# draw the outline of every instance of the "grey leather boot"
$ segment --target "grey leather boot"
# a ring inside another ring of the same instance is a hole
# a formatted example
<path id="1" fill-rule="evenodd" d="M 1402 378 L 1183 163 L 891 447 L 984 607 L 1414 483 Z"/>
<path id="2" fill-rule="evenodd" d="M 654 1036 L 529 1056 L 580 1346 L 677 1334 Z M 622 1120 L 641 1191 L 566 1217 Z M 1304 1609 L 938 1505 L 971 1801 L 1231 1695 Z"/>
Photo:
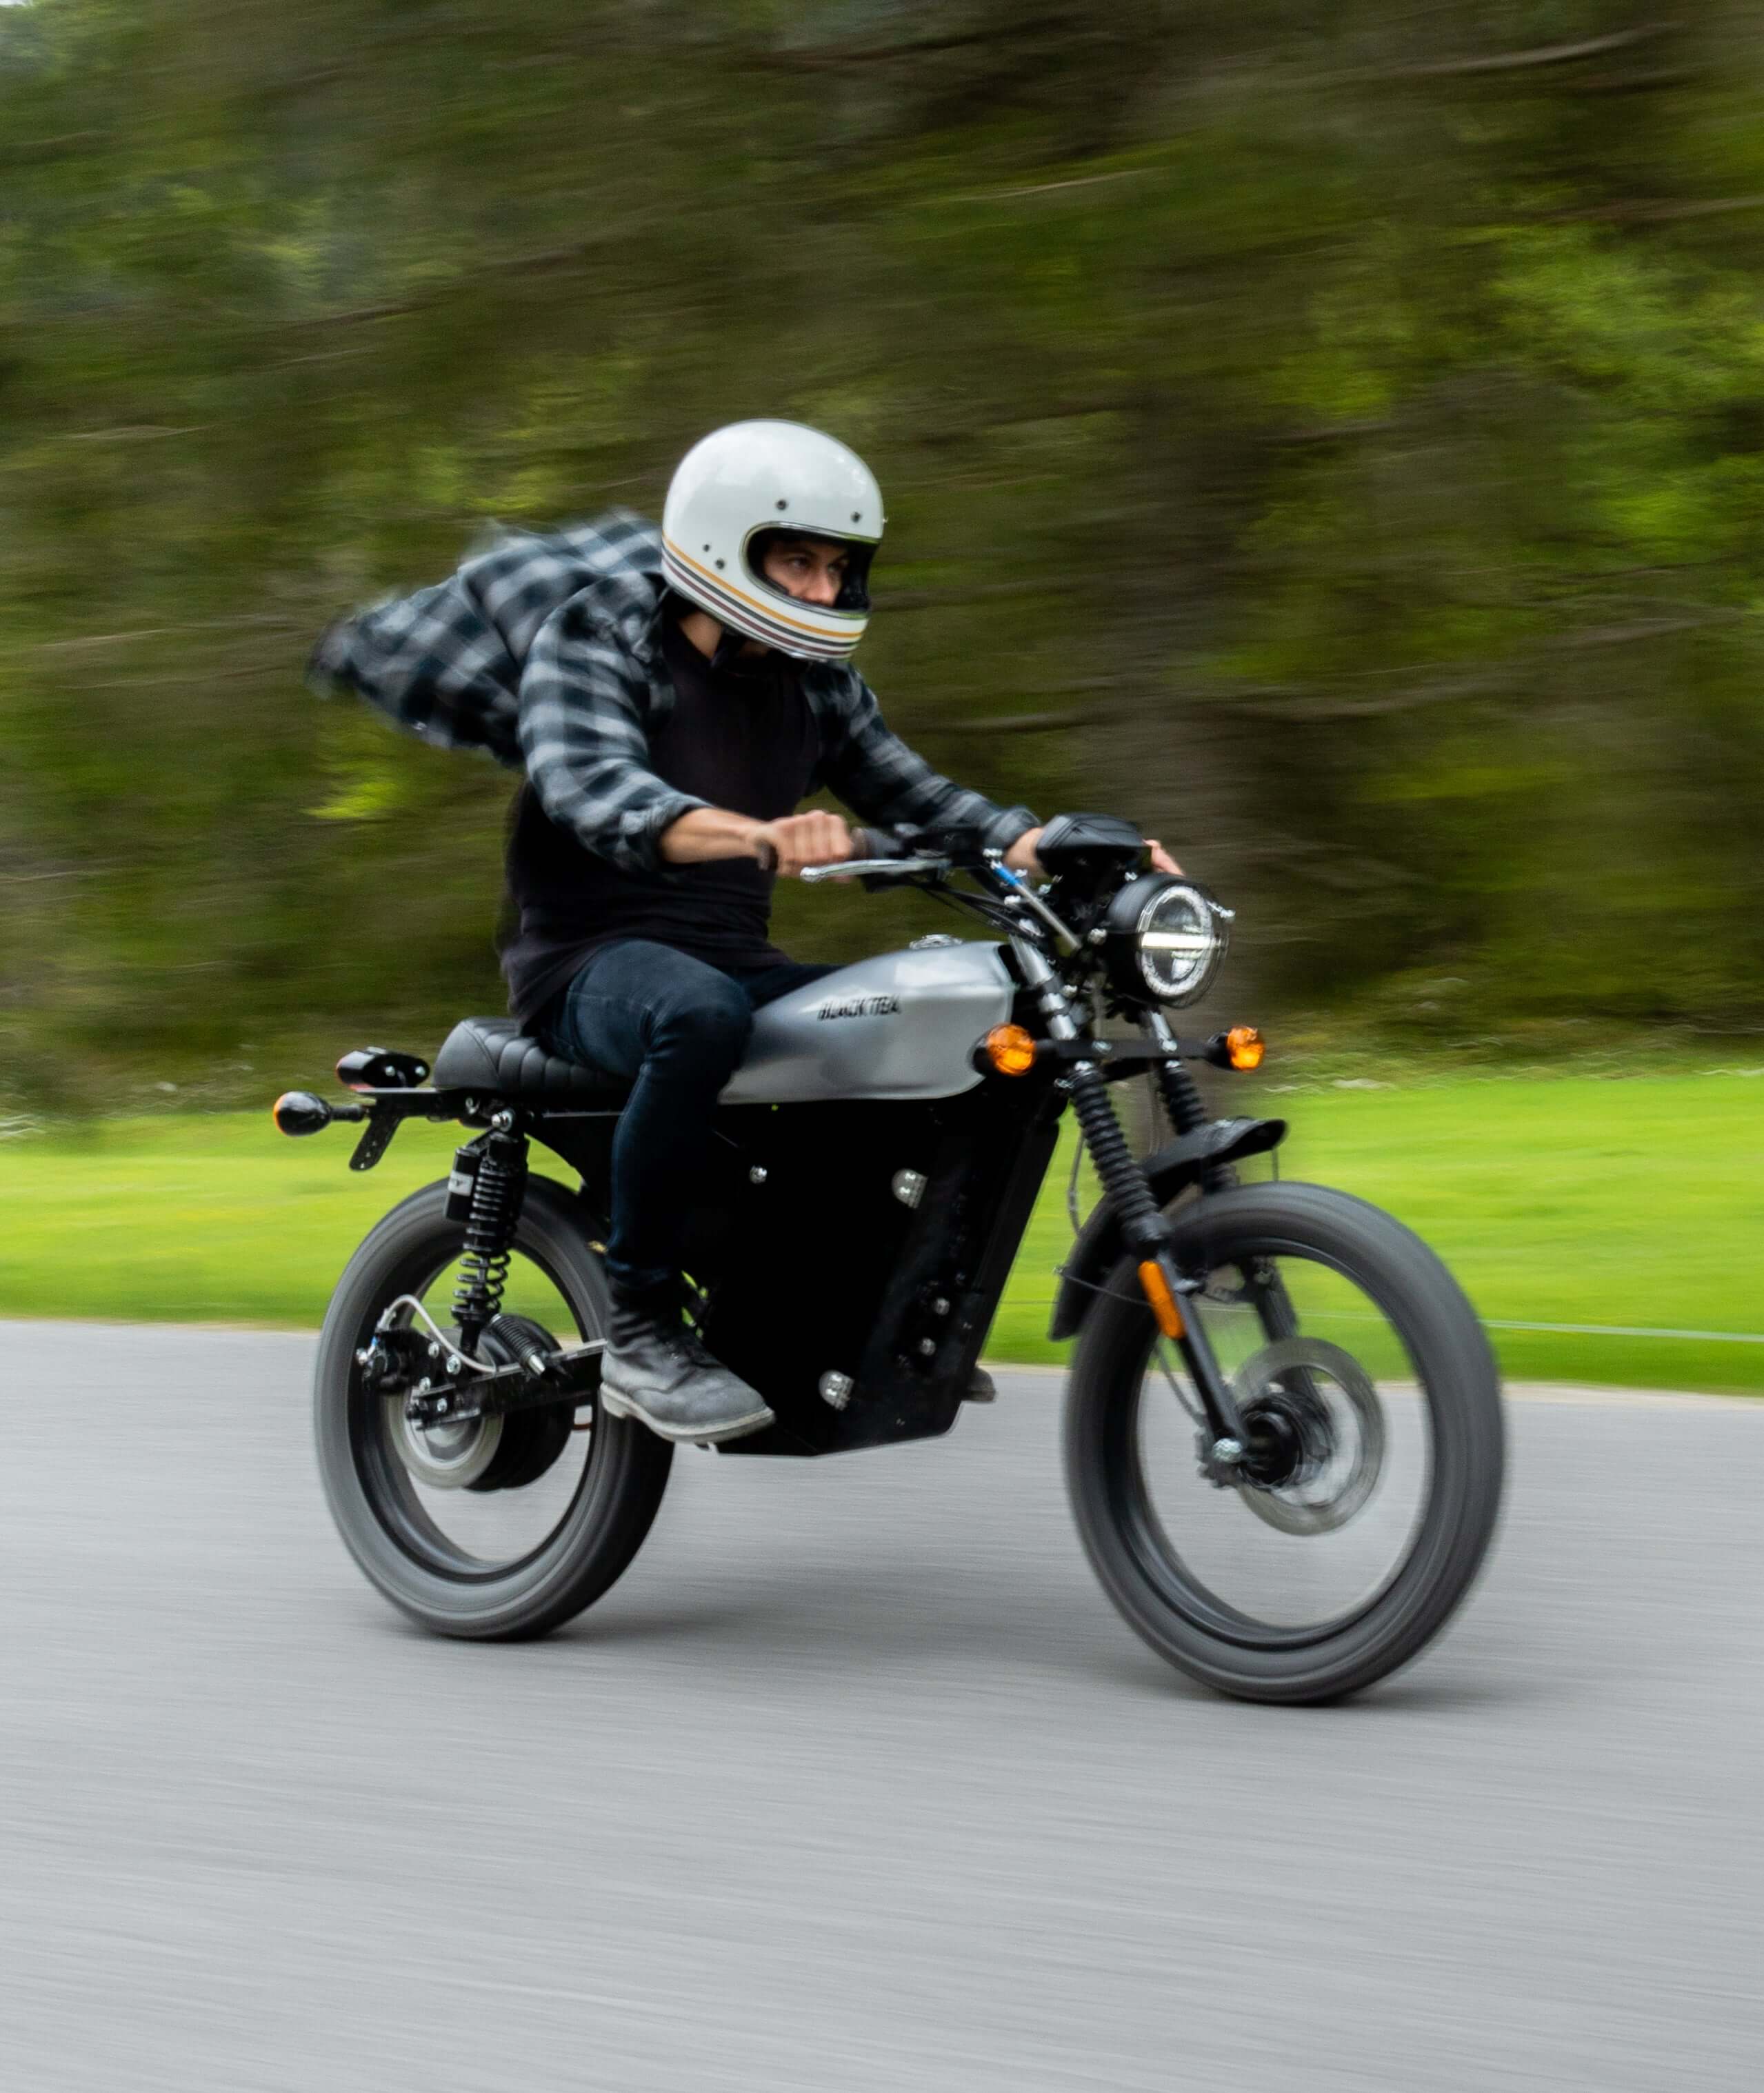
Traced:
<path id="1" fill-rule="evenodd" d="M 658 1313 L 647 1306 L 614 1299 L 607 1349 L 602 1357 L 600 1396 L 603 1408 L 611 1415 L 635 1417 L 662 1437 L 676 1442 L 713 1444 L 757 1432 L 774 1421 L 774 1414 L 760 1395 L 714 1358 L 680 1320 L 677 1311 Z"/>

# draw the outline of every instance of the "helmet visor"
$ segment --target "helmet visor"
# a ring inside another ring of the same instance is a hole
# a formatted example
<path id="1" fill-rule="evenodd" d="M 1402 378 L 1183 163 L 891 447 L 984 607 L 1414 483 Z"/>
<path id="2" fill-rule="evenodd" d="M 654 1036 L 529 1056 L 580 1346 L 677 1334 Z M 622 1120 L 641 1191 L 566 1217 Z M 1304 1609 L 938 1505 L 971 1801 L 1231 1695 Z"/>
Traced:
<path id="1" fill-rule="evenodd" d="M 867 613 L 872 607 L 868 579 L 877 547 L 873 542 L 844 539 L 825 531 L 769 527 L 753 531 L 744 548 L 749 574 L 755 585 L 785 600 L 795 600 L 790 592 L 769 578 L 765 569 L 768 553 L 782 544 L 794 543 L 838 545 L 846 559 L 840 588 L 831 608 L 840 611 Z"/>

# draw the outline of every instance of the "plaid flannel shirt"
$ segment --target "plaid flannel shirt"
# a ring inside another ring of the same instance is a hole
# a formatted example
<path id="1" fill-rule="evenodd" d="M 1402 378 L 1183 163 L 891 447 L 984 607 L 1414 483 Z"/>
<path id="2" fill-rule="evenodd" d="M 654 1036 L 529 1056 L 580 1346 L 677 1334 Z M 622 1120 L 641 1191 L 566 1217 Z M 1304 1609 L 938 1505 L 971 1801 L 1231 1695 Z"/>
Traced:
<path id="1" fill-rule="evenodd" d="M 630 873 L 660 871 L 659 836 L 679 815 L 708 803 L 674 790 L 649 768 L 648 728 L 671 707 L 674 694 L 658 639 L 663 596 L 660 531 L 631 513 L 617 509 L 591 523 L 549 534 L 507 533 L 470 557 L 448 581 L 337 622 L 320 638 L 308 671 L 314 689 L 353 691 L 436 745 L 482 748 L 506 765 L 524 767 L 548 815 L 591 851 Z M 801 685 L 819 726 L 822 753 L 815 778 L 868 823 L 974 829 L 990 846 L 1005 849 L 1036 821 L 1026 808 L 1004 808 L 942 778 L 886 726 L 873 691 L 846 663 L 804 662 Z"/>

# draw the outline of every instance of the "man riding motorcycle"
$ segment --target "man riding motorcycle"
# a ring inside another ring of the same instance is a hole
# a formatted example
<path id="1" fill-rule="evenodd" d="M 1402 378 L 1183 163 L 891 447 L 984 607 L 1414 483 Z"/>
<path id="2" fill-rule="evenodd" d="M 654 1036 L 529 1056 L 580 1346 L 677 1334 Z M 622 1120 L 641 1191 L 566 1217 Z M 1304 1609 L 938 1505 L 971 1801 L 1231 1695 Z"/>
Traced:
<path id="1" fill-rule="evenodd" d="M 673 477 L 660 530 L 621 514 L 554 540 L 513 539 L 463 570 L 452 583 L 338 626 L 321 642 L 314 667 L 326 683 L 344 683 L 386 705 L 433 739 L 479 739 L 496 748 L 496 722 L 460 734 L 449 707 L 476 692 L 499 717 L 505 760 L 512 738 L 525 765 L 506 860 L 518 927 L 502 952 L 512 1012 L 553 1052 L 631 1082 L 613 1155 L 613 1208 L 605 1266 L 613 1305 L 601 1377 L 604 1407 L 639 1419 L 662 1437 L 710 1444 L 756 1432 L 773 1422 L 773 1412 L 700 1342 L 683 1317 L 683 1226 L 711 1139 L 718 1094 L 742 1062 L 755 1010 L 827 970 L 792 962 L 768 941 L 772 882 L 853 854 L 853 834 L 842 817 L 797 805 L 824 786 L 865 821 L 971 830 L 1018 871 L 1035 869 L 1035 816 L 1021 806 L 1005 809 L 938 775 L 885 726 L 873 693 L 848 663 L 869 621 L 871 559 L 884 532 L 881 490 L 866 466 L 844 445 L 819 431 L 775 420 L 742 422 L 715 432 L 689 452 Z M 400 693 L 422 687 L 421 714 Z"/>

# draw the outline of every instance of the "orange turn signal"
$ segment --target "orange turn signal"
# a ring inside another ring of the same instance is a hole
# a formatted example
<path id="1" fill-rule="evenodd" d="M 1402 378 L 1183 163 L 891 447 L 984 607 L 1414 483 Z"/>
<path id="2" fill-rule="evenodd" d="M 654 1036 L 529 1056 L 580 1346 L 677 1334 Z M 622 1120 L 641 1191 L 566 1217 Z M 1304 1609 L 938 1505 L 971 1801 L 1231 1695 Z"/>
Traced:
<path id="1" fill-rule="evenodd" d="M 1240 1025 L 1231 1028 L 1226 1035 L 1225 1044 L 1229 1064 L 1233 1069 L 1247 1072 L 1259 1068 L 1263 1063 L 1266 1051 L 1265 1042 L 1258 1029 L 1253 1026 Z"/>
<path id="2" fill-rule="evenodd" d="M 1182 1337 L 1185 1326 L 1179 1305 L 1163 1271 L 1156 1260 L 1148 1259 L 1139 1264 L 1138 1272 L 1142 1289 L 1164 1335 L 1174 1340 Z"/>
<path id="3" fill-rule="evenodd" d="M 1012 1023 L 995 1026 L 986 1035 L 982 1043 L 987 1056 L 995 1069 L 1002 1075 L 1019 1076 L 1030 1072 L 1036 1059 L 1036 1041 L 1024 1027 Z"/>

